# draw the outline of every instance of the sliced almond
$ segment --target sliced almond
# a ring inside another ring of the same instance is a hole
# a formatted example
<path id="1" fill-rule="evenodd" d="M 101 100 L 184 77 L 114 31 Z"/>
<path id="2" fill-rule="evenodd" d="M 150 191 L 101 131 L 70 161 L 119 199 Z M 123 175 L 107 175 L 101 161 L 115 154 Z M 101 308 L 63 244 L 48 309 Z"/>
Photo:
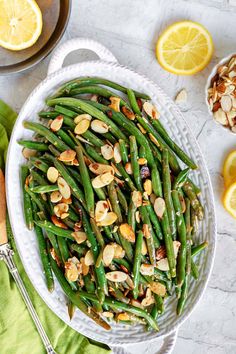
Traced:
<path id="1" fill-rule="evenodd" d="M 216 112 L 213 113 L 215 120 L 219 123 L 223 125 L 227 125 L 228 122 L 226 114 L 220 107 Z"/>
<path id="2" fill-rule="evenodd" d="M 61 219 L 64 219 L 68 217 L 69 215 L 69 213 L 62 213 L 60 216 Z"/>
<path id="3" fill-rule="evenodd" d="M 98 102 L 98 95 L 95 94 L 91 96 L 90 101 L 97 102 Z"/>
<path id="4" fill-rule="evenodd" d="M 152 205 L 154 205 L 156 199 L 156 195 L 153 193 L 152 192 L 149 198 Z"/>
<path id="5" fill-rule="evenodd" d="M 149 135 L 151 141 L 158 147 L 160 147 L 160 145 L 158 141 L 154 136 L 152 133 L 147 134 Z"/>
<path id="6" fill-rule="evenodd" d="M 135 214 L 135 219 L 138 224 L 139 224 L 141 220 L 140 216 L 140 212 L 138 211 L 136 211 Z"/>
<path id="7" fill-rule="evenodd" d="M 236 111 L 231 111 L 227 113 L 227 118 L 230 126 L 233 127 L 236 123 Z"/>
<path id="8" fill-rule="evenodd" d="M 118 244 L 116 243 L 112 243 L 112 247 L 114 248 L 114 258 L 118 258 L 119 259 L 124 258 L 125 254 L 125 252 L 123 248 Z"/>
<path id="9" fill-rule="evenodd" d="M 106 173 L 105 173 L 96 177 L 92 180 L 92 184 L 93 188 L 101 188 L 105 186 L 110 184 L 114 179 L 114 175 L 112 173 L 108 172 Z"/>
<path id="10" fill-rule="evenodd" d="M 113 158 L 114 154 L 113 148 L 108 144 L 106 144 L 102 146 L 101 149 L 101 153 L 104 158 L 104 159 L 109 160 Z"/>
<path id="11" fill-rule="evenodd" d="M 153 297 L 145 298 L 141 301 L 141 305 L 144 307 L 147 307 L 155 303 L 154 297 L 152 296 Z"/>
<path id="12" fill-rule="evenodd" d="M 72 198 L 71 197 L 66 199 L 64 197 L 63 199 L 62 197 L 61 202 L 68 204 L 72 204 Z"/>
<path id="13" fill-rule="evenodd" d="M 127 162 L 125 165 L 125 169 L 128 174 L 131 175 L 133 174 L 132 166 L 130 162 Z"/>
<path id="14" fill-rule="evenodd" d="M 156 260 L 158 261 L 164 258 L 166 258 L 166 249 L 164 245 L 161 245 L 156 251 Z"/>
<path id="15" fill-rule="evenodd" d="M 68 229 L 67 225 L 65 225 L 62 221 L 58 220 L 58 218 L 54 215 L 50 217 L 52 218 L 51 219 L 54 225 L 64 229 Z"/>
<path id="16" fill-rule="evenodd" d="M 32 157 L 36 156 L 37 152 L 36 150 L 26 148 L 25 146 L 22 151 L 22 155 L 23 153 L 24 158 L 29 159 L 31 157 Z"/>
<path id="17" fill-rule="evenodd" d="M 142 193 L 139 191 L 133 191 L 132 194 L 132 201 L 137 209 L 139 207 L 142 205 Z"/>
<path id="18" fill-rule="evenodd" d="M 156 198 L 156 199 L 154 203 L 154 210 L 157 216 L 161 219 L 164 213 L 166 208 L 164 199 L 160 197 Z"/>
<path id="19" fill-rule="evenodd" d="M 54 132 L 56 132 L 60 130 L 63 124 L 63 117 L 64 116 L 60 115 L 54 119 L 51 123 L 50 125 L 50 129 Z"/>
<path id="20" fill-rule="evenodd" d="M 152 181 L 150 179 L 146 179 L 143 185 L 144 189 L 148 196 L 150 196 L 152 192 Z"/>
<path id="21" fill-rule="evenodd" d="M 47 197 L 45 193 L 40 193 L 41 196 L 44 201 L 47 201 Z"/>
<path id="22" fill-rule="evenodd" d="M 73 282 L 78 280 L 79 273 L 77 267 L 75 263 L 68 260 L 69 261 L 65 262 L 65 275 L 68 281 L 69 281 Z"/>
<path id="23" fill-rule="evenodd" d="M 109 205 L 108 205 L 107 201 L 99 201 L 96 203 L 95 212 L 95 218 L 96 222 L 98 222 L 102 220 L 106 217 L 107 214 L 109 209 Z"/>
<path id="24" fill-rule="evenodd" d="M 58 177 L 57 182 L 59 190 L 63 198 L 67 199 L 70 198 L 71 194 L 71 191 L 69 186 L 65 180 L 61 177 Z"/>
<path id="25" fill-rule="evenodd" d="M 80 260 L 80 261 L 82 264 L 82 272 L 83 276 L 86 276 L 89 272 L 89 266 L 85 264 L 85 258 L 82 257 Z"/>
<path id="26" fill-rule="evenodd" d="M 223 95 L 220 100 L 222 110 L 225 112 L 230 112 L 230 111 L 232 107 L 232 101 L 230 96 L 228 95 Z"/>
<path id="27" fill-rule="evenodd" d="M 160 118 L 160 114 L 156 108 L 149 102 L 145 102 L 143 105 L 143 108 L 146 114 L 154 119 L 158 119 Z"/>
<path id="28" fill-rule="evenodd" d="M 146 165 L 147 163 L 147 159 L 143 157 L 138 159 L 138 164 L 142 166 L 142 165 Z"/>
<path id="29" fill-rule="evenodd" d="M 236 131 L 236 126 L 235 126 L 231 128 L 232 133 L 234 133 L 235 135 Z"/>
<path id="30" fill-rule="evenodd" d="M 63 151 L 58 158 L 60 161 L 65 162 L 71 162 L 75 159 L 76 155 L 76 152 L 73 150 L 70 149 Z"/>
<path id="31" fill-rule="evenodd" d="M 114 146 L 114 159 L 116 163 L 120 163 L 122 160 L 120 151 L 120 147 L 119 143 L 116 143 Z"/>
<path id="32" fill-rule="evenodd" d="M 114 316 L 114 314 L 113 313 L 108 311 L 104 311 L 103 313 L 102 311 L 102 315 L 107 318 L 113 318 Z"/>
<path id="33" fill-rule="evenodd" d="M 129 287 L 132 291 L 134 289 L 134 285 L 133 281 L 129 275 L 127 275 L 126 283 Z"/>
<path id="34" fill-rule="evenodd" d="M 107 279 L 113 282 L 122 282 L 126 281 L 127 277 L 127 274 L 123 272 L 119 271 L 114 271 L 106 273 L 106 275 L 105 275 Z"/>
<path id="35" fill-rule="evenodd" d="M 81 122 L 82 120 L 86 120 L 91 121 L 92 118 L 91 115 L 87 114 L 81 114 L 77 116 L 74 118 L 75 125 L 76 124 L 77 124 Z"/>
<path id="36" fill-rule="evenodd" d="M 154 273 L 154 266 L 149 264 L 141 264 L 140 269 L 140 273 L 143 275 L 148 275 L 152 276 Z"/>
<path id="37" fill-rule="evenodd" d="M 116 168 L 115 164 L 111 162 L 111 166 L 113 167 L 114 171 L 115 174 L 120 177 L 121 176 L 122 176 L 118 169 Z"/>
<path id="38" fill-rule="evenodd" d="M 119 226 L 119 230 L 122 237 L 123 237 L 130 242 L 133 243 L 135 242 L 135 234 L 132 228 L 129 224 L 125 223 Z"/>
<path id="39" fill-rule="evenodd" d="M 182 244 L 178 241 L 173 241 L 173 245 L 175 258 L 177 258 L 178 252 L 181 245 Z"/>
<path id="40" fill-rule="evenodd" d="M 108 212 L 105 218 L 96 224 L 99 226 L 107 226 L 111 225 L 117 220 L 117 216 L 116 213 L 112 212 Z"/>
<path id="41" fill-rule="evenodd" d="M 93 255 L 91 250 L 88 250 L 85 255 L 84 260 L 85 265 L 88 266 L 94 265 L 94 260 Z"/>
<path id="42" fill-rule="evenodd" d="M 93 144 L 88 140 L 79 135 L 76 135 L 76 138 L 82 142 L 83 142 L 89 145 L 93 146 Z"/>
<path id="43" fill-rule="evenodd" d="M 143 309 L 144 309 L 144 307 L 138 300 L 132 299 L 131 301 L 131 305 L 138 308 Z"/>
<path id="44" fill-rule="evenodd" d="M 88 129 L 90 125 L 90 121 L 86 119 L 82 119 L 76 126 L 74 130 L 75 134 L 80 135 L 85 133 Z"/>
<path id="45" fill-rule="evenodd" d="M 146 242 L 144 238 L 142 241 L 142 247 L 141 251 L 142 255 L 146 255 L 148 251 L 147 248 Z"/>
<path id="46" fill-rule="evenodd" d="M 135 120 L 135 115 L 132 110 L 131 110 L 126 106 L 122 106 L 121 110 L 124 115 L 130 120 Z"/>
<path id="47" fill-rule="evenodd" d="M 55 191 L 50 194 L 50 199 L 52 203 L 57 203 L 62 200 L 62 196 L 60 192 L 59 191 Z"/>
<path id="48" fill-rule="evenodd" d="M 186 205 L 184 196 L 183 195 L 179 195 L 179 200 L 181 205 L 182 213 L 185 213 L 186 209 Z"/>
<path id="49" fill-rule="evenodd" d="M 116 318 L 118 321 L 129 321 L 130 320 L 130 316 L 126 313 L 125 312 L 123 313 L 119 313 Z"/>
<path id="50" fill-rule="evenodd" d="M 147 239 L 151 237 L 151 232 L 148 224 L 143 224 L 143 234 L 146 239 L 147 237 Z"/>
<path id="51" fill-rule="evenodd" d="M 120 112 L 120 98 L 111 96 L 109 99 L 110 99 L 111 103 L 109 106 L 109 107 L 117 112 Z"/>
<path id="52" fill-rule="evenodd" d="M 60 216 L 64 213 L 68 213 L 67 212 L 69 208 L 68 204 L 64 203 L 60 203 L 54 206 L 54 212 L 57 217 L 62 217 Z"/>
<path id="53" fill-rule="evenodd" d="M 103 260 L 104 266 L 109 266 L 111 264 L 114 257 L 115 252 L 115 248 L 111 245 L 107 244 L 109 245 L 106 245 L 103 251 Z"/>
<path id="54" fill-rule="evenodd" d="M 90 171 L 97 175 L 99 175 L 103 174 L 107 172 L 111 172 L 109 173 L 114 174 L 114 168 L 112 166 L 103 164 L 95 163 L 91 163 L 89 166 Z"/>
<path id="55" fill-rule="evenodd" d="M 107 124 L 97 119 L 96 119 L 91 122 L 91 129 L 96 132 L 100 134 L 104 134 L 108 132 L 109 130 L 109 128 Z"/>
<path id="56" fill-rule="evenodd" d="M 57 180 L 59 176 L 59 174 L 58 170 L 54 167 L 49 167 L 47 171 L 47 178 L 51 183 L 55 183 Z"/>
<path id="57" fill-rule="evenodd" d="M 147 288 L 146 292 L 146 296 L 144 297 L 148 298 L 151 298 L 152 296 L 152 292 L 150 288 Z"/>
<path id="58" fill-rule="evenodd" d="M 160 296 L 164 297 L 166 293 L 166 289 L 165 285 L 161 284 L 163 283 L 156 282 L 152 282 L 150 285 L 150 287 L 151 291 Z"/>
<path id="59" fill-rule="evenodd" d="M 162 259 L 158 261 L 157 260 L 156 267 L 160 270 L 165 271 L 169 271 L 169 264 L 167 258 L 164 258 Z"/>
<path id="60" fill-rule="evenodd" d="M 175 102 L 179 104 L 184 103 L 188 102 L 187 101 L 187 91 L 184 89 L 183 89 L 176 95 L 175 100 Z"/>
<path id="61" fill-rule="evenodd" d="M 141 124 L 137 123 L 137 126 L 142 133 L 144 134 L 148 133 L 147 132 L 143 127 Z"/>
<path id="62" fill-rule="evenodd" d="M 86 241 L 87 240 L 87 236 L 85 232 L 81 231 L 75 231 L 77 232 L 72 232 L 72 237 L 74 237 L 75 241 L 79 244 L 80 244 Z"/>

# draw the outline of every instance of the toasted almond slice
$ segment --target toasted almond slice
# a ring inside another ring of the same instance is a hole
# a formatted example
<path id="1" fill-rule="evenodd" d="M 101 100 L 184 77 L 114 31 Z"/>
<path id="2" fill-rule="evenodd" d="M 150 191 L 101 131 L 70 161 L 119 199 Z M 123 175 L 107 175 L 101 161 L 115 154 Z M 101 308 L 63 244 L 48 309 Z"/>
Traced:
<path id="1" fill-rule="evenodd" d="M 85 232 L 81 231 L 75 231 L 77 232 L 72 232 L 72 237 L 74 237 L 75 241 L 79 244 L 80 244 L 87 240 L 87 236 Z"/>
<path id="2" fill-rule="evenodd" d="M 108 144 L 106 144 L 102 146 L 101 149 L 101 153 L 104 158 L 104 159 L 109 160 L 113 158 L 114 154 L 113 148 Z"/>
<path id="3" fill-rule="evenodd" d="M 114 176 L 114 179 L 118 185 L 118 186 L 123 187 L 125 183 L 125 181 L 118 178 L 119 177 Z"/>
<path id="4" fill-rule="evenodd" d="M 144 189 L 146 192 L 148 196 L 150 196 L 152 192 L 152 181 L 150 179 L 146 179 L 143 185 Z"/>
<path id="5" fill-rule="evenodd" d="M 77 116 L 74 118 L 75 125 L 76 124 L 77 124 L 81 122 L 82 120 L 86 120 L 91 121 L 92 119 L 91 115 L 87 114 L 81 114 Z"/>
<path id="6" fill-rule="evenodd" d="M 73 282 L 78 280 L 79 273 L 77 268 L 76 264 L 68 260 L 65 264 L 65 275 L 68 281 L 69 281 Z"/>
<path id="7" fill-rule="evenodd" d="M 96 222 L 98 222 L 102 220 L 106 217 L 107 214 L 109 209 L 109 205 L 108 205 L 107 201 L 99 201 L 96 203 L 95 212 L 95 218 Z"/>
<path id="8" fill-rule="evenodd" d="M 145 298 L 141 301 L 141 305 L 144 307 L 147 307 L 155 303 L 154 297 L 153 296 L 149 298 Z"/>
<path id="9" fill-rule="evenodd" d="M 147 163 L 147 159 L 143 157 L 138 159 L 138 164 L 142 166 L 142 165 L 146 165 Z"/>
<path id="10" fill-rule="evenodd" d="M 140 214 L 139 210 L 135 212 L 135 218 L 137 223 L 140 223 L 141 219 L 140 218 Z"/>
<path id="11" fill-rule="evenodd" d="M 158 261 L 164 258 L 166 258 L 166 249 L 164 245 L 159 246 L 156 250 L 156 260 Z"/>
<path id="12" fill-rule="evenodd" d="M 137 208 L 141 206 L 142 204 L 142 193 L 139 191 L 133 191 L 132 194 L 132 201 L 136 207 Z"/>
<path id="13" fill-rule="evenodd" d="M 184 89 L 183 89 L 176 95 L 175 100 L 175 101 L 177 104 L 186 103 L 187 99 L 187 91 Z"/>
<path id="14" fill-rule="evenodd" d="M 121 176 L 122 176 L 118 169 L 116 168 L 115 164 L 111 162 L 111 166 L 113 167 L 114 171 L 115 174 L 120 177 Z"/>
<path id="15" fill-rule="evenodd" d="M 57 203 L 62 200 L 62 196 L 60 192 L 59 191 L 55 191 L 50 194 L 50 199 L 52 203 Z"/>
<path id="16" fill-rule="evenodd" d="M 105 173 L 101 175 L 100 176 L 101 180 L 105 185 L 109 185 L 114 179 L 114 175 L 110 172 L 106 172 L 108 173 Z"/>
<path id="17" fill-rule="evenodd" d="M 225 112 L 230 112 L 230 111 L 232 107 L 232 101 L 230 96 L 228 95 L 223 95 L 220 100 L 222 110 Z"/>
<path id="18" fill-rule="evenodd" d="M 122 113 L 130 120 L 135 120 L 135 115 L 131 109 L 126 106 L 122 106 L 121 109 Z"/>
<path id="19" fill-rule="evenodd" d="M 225 75 L 228 70 L 228 67 L 224 65 L 222 65 L 217 68 L 217 73 L 221 76 Z"/>
<path id="20" fill-rule="evenodd" d="M 80 260 L 80 261 L 82 264 L 82 272 L 83 276 L 86 276 L 89 272 L 89 266 L 85 264 L 85 259 L 83 256 Z"/>
<path id="21" fill-rule="evenodd" d="M 160 118 L 160 114 L 156 108 L 149 102 L 145 102 L 143 105 L 143 108 L 146 114 L 154 119 L 158 119 Z"/>
<path id="22" fill-rule="evenodd" d="M 233 127 L 235 125 L 236 121 L 236 111 L 231 111 L 227 113 L 227 117 L 230 127 Z"/>
<path id="23" fill-rule="evenodd" d="M 67 199 L 63 198 L 62 197 L 61 202 L 68 204 L 72 204 L 72 198 L 71 197 Z"/>
<path id="24" fill-rule="evenodd" d="M 88 250 L 85 255 L 84 259 L 85 265 L 89 266 L 94 265 L 94 260 L 93 255 L 91 250 Z"/>
<path id="25" fill-rule="evenodd" d="M 106 245 L 103 251 L 103 260 L 104 266 L 108 266 L 112 263 L 113 257 L 114 259 L 115 250 L 113 246 L 114 245 L 107 244 L 109 245 Z"/>
<path id="26" fill-rule="evenodd" d="M 149 135 L 151 141 L 158 147 L 160 147 L 160 145 L 158 141 L 154 136 L 152 133 L 147 134 Z"/>
<path id="27" fill-rule="evenodd" d="M 101 177 L 100 175 L 96 177 L 92 180 L 92 185 L 94 189 L 99 188 L 101 188 L 105 186 L 106 185 L 103 181 L 102 183 Z"/>
<path id="28" fill-rule="evenodd" d="M 126 313 L 125 312 L 123 313 L 119 313 L 116 318 L 117 318 L 118 321 L 129 321 L 130 320 L 130 316 Z"/>
<path id="29" fill-rule="evenodd" d="M 67 212 L 69 208 L 68 204 L 64 203 L 60 203 L 54 206 L 54 212 L 57 217 L 62 217 L 60 216 L 64 213 L 68 213 Z"/>
<path id="30" fill-rule="evenodd" d="M 220 107 L 216 112 L 213 113 L 214 117 L 216 121 L 223 125 L 227 125 L 228 122 L 226 114 Z"/>
<path id="31" fill-rule="evenodd" d="M 131 305 L 138 308 L 143 309 L 144 309 L 144 307 L 138 300 L 132 299 L 131 301 Z"/>
<path id="32" fill-rule="evenodd" d="M 54 119 L 51 123 L 50 125 L 50 129 L 54 132 L 56 132 L 60 130 L 63 124 L 63 117 L 64 116 L 60 115 Z"/>
<path id="33" fill-rule="evenodd" d="M 127 162 L 125 165 L 125 169 L 128 174 L 131 175 L 133 174 L 132 166 L 130 162 Z"/>
<path id="34" fill-rule="evenodd" d="M 59 176 L 59 174 L 58 170 L 54 167 L 49 167 L 47 171 L 47 178 L 51 183 L 55 183 L 57 180 Z"/>
<path id="35" fill-rule="evenodd" d="M 106 275 L 105 275 L 107 279 L 113 282 L 122 282 L 126 281 L 127 277 L 127 274 L 123 272 L 119 271 L 114 271 L 106 273 Z"/>
<path id="36" fill-rule="evenodd" d="M 164 199 L 160 197 L 156 198 L 156 199 L 154 203 L 154 210 L 156 214 L 159 218 L 163 218 L 162 217 L 164 213 L 166 208 Z"/>
<path id="37" fill-rule="evenodd" d="M 90 121 L 86 119 L 84 119 L 80 121 L 76 126 L 74 130 L 75 134 L 80 135 L 85 133 L 88 129 L 90 125 Z"/>
<path id="38" fill-rule="evenodd" d="M 120 147 L 119 143 L 115 143 L 114 148 L 114 159 L 116 163 L 120 163 L 122 160 L 120 152 Z"/>
<path id="39" fill-rule="evenodd" d="M 173 241 L 173 245 L 175 258 L 177 258 L 178 252 L 181 245 L 182 244 L 178 241 Z"/>
<path id="40" fill-rule="evenodd" d="M 76 152 L 73 150 L 70 149 L 63 151 L 58 158 L 60 161 L 65 162 L 70 162 L 74 160 L 76 156 Z"/>
<path id="41" fill-rule="evenodd" d="M 125 254 L 125 252 L 123 248 L 118 244 L 116 243 L 112 243 L 112 247 L 114 248 L 114 258 L 118 258 L 119 259 L 124 258 Z"/>
<path id="42" fill-rule="evenodd" d="M 145 239 L 143 239 L 142 242 L 142 250 L 141 251 L 142 255 L 146 255 L 147 253 L 147 247 Z"/>
<path id="43" fill-rule="evenodd" d="M 96 119 L 91 122 L 91 129 L 96 132 L 100 134 L 104 134 L 108 132 L 109 130 L 109 128 L 107 124 L 97 119 Z"/>
<path id="44" fill-rule="evenodd" d="M 105 218 L 98 223 L 96 224 L 99 226 L 107 226 L 111 225 L 117 220 L 117 216 L 116 213 L 112 212 L 108 212 Z"/>
<path id="45" fill-rule="evenodd" d="M 148 239 L 149 238 L 151 237 L 151 232 L 148 224 L 143 224 L 143 231 L 144 237 Z"/>
<path id="46" fill-rule="evenodd" d="M 165 285 L 161 284 L 163 283 L 156 282 L 152 282 L 150 285 L 150 287 L 151 291 L 160 296 L 164 297 L 166 293 L 166 289 Z"/>
<path id="47" fill-rule="evenodd" d="M 63 198 L 67 199 L 70 198 L 71 194 L 71 191 L 69 186 L 65 180 L 61 177 L 58 177 L 57 182 L 59 190 Z"/>
<path id="48" fill-rule="evenodd" d="M 134 289 L 134 285 L 133 281 L 129 275 L 127 275 L 126 283 L 129 287 L 132 291 Z"/>
<path id="49" fill-rule="evenodd" d="M 103 174 L 107 172 L 111 172 L 109 173 L 114 174 L 114 168 L 112 166 L 103 164 L 95 163 L 91 163 L 89 166 L 90 171 L 97 175 L 99 175 Z"/>
<path id="50" fill-rule="evenodd" d="M 167 258 L 164 258 L 162 259 L 158 261 L 157 260 L 156 267 L 160 270 L 165 271 L 169 271 L 169 264 Z"/>
<path id="51" fill-rule="evenodd" d="M 111 96 L 109 99 L 110 99 L 111 103 L 109 106 L 110 108 L 115 110 L 116 112 L 120 112 L 120 98 Z"/>
<path id="52" fill-rule="evenodd" d="M 150 275 L 150 276 L 154 274 L 154 266 L 149 264 L 141 264 L 140 269 L 140 273 L 143 275 Z"/>
<path id="53" fill-rule="evenodd" d="M 156 199 L 156 195 L 153 193 L 151 193 L 150 198 L 149 196 L 151 204 L 154 205 Z"/>
<path id="54" fill-rule="evenodd" d="M 62 213 L 60 217 L 62 219 L 64 219 L 68 217 L 69 215 L 69 213 Z"/>
<path id="55" fill-rule="evenodd" d="M 54 215 L 50 217 L 52 218 L 51 219 L 54 225 L 64 229 L 68 229 L 67 225 L 65 225 L 62 221 L 58 220 L 58 218 Z"/>
<path id="56" fill-rule="evenodd" d="M 41 196 L 44 201 L 47 201 L 47 197 L 45 193 L 40 193 Z"/>
<path id="57" fill-rule="evenodd" d="M 133 243 L 135 242 L 135 234 L 132 228 L 128 223 L 124 223 L 119 226 L 119 230 L 122 237 L 123 237 L 130 242 Z"/>
<path id="58" fill-rule="evenodd" d="M 137 123 L 137 126 L 142 133 L 145 134 L 148 132 L 143 128 L 141 124 Z"/>
<path id="59" fill-rule="evenodd" d="M 27 159 L 31 158 L 29 157 L 34 157 L 37 153 L 37 151 L 32 149 L 27 149 L 29 148 L 24 147 L 22 151 L 23 156 Z"/>
<path id="60" fill-rule="evenodd" d="M 74 166 L 79 166 L 79 163 L 76 157 L 73 161 L 72 161 Z"/>
<path id="61" fill-rule="evenodd" d="M 113 313 L 108 311 L 104 311 L 103 313 L 102 311 L 102 315 L 107 318 L 113 318 L 114 316 L 114 314 Z"/>
<path id="62" fill-rule="evenodd" d="M 150 288 L 147 288 L 146 292 L 146 296 L 145 296 L 147 299 L 152 297 L 152 292 Z"/>

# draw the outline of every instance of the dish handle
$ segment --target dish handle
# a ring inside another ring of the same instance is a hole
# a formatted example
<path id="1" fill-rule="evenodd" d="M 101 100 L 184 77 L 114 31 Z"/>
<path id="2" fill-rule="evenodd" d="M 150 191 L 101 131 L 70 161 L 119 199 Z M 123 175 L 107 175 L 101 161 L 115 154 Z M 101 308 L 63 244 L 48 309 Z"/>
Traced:
<path id="1" fill-rule="evenodd" d="M 117 60 L 113 54 L 104 46 L 98 42 L 87 38 L 75 38 L 65 42 L 59 46 L 57 48 L 52 56 L 48 68 L 47 76 L 62 68 L 64 60 L 68 54 L 76 50 L 81 49 L 87 49 L 93 51 L 103 61 L 105 61 L 117 63 Z"/>
<path id="2" fill-rule="evenodd" d="M 160 342 L 161 338 L 153 341 L 145 344 L 139 343 L 133 345 L 115 346 L 110 346 L 111 349 L 114 354 L 125 354 L 140 353 L 140 347 L 143 347 L 141 351 L 156 354 L 171 354 L 174 348 L 176 342 L 178 331 L 177 329 L 176 331 L 165 337 L 164 336 L 163 342 L 160 348 L 158 348 L 158 341 L 159 339 Z"/>

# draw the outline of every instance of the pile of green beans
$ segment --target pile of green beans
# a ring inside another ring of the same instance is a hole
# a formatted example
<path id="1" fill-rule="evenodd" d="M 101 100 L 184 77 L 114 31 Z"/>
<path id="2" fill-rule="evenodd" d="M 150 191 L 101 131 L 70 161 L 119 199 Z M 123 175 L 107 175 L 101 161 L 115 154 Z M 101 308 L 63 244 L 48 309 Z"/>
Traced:
<path id="1" fill-rule="evenodd" d="M 110 320 L 128 324 L 143 323 L 148 330 L 158 330 L 157 320 L 165 310 L 165 299 L 176 294 L 177 300 L 176 315 L 183 313 L 188 296 L 189 283 L 199 277 L 199 269 L 193 258 L 207 247 L 207 241 L 197 245 L 197 221 L 205 216 L 199 197 L 200 189 L 189 179 L 189 171 L 198 168 L 195 163 L 170 137 L 162 124 L 151 112 L 156 109 L 151 105 L 149 96 L 125 87 L 106 79 L 85 77 L 76 79 L 63 85 L 54 95 L 46 100 L 49 109 L 38 113 L 42 122 L 24 122 L 24 127 L 35 132 L 32 140 L 19 140 L 28 163 L 21 167 L 21 179 L 23 194 L 25 222 L 30 230 L 35 229 L 46 283 L 50 293 L 54 290 L 54 274 L 68 298 L 68 313 L 71 319 L 77 307 L 106 330 L 110 329 Z M 181 171 L 179 161 L 186 166 Z"/>

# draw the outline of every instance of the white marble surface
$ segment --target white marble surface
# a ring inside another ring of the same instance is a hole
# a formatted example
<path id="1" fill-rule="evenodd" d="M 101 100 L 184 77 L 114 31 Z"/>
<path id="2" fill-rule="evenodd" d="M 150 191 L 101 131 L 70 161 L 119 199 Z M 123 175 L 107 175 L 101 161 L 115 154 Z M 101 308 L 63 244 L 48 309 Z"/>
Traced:
<path id="1" fill-rule="evenodd" d="M 73 9 L 69 26 L 63 40 L 79 36 L 89 37 L 98 40 L 109 48 L 121 63 L 149 77 L 159 85 L 172 98 L 180 89 L 185 88 L 188 92 L 188 103 L 183 109 L 184 116 L 200 144 L 208 166 L 212 180 L 215 198 L 218 223 L 218 242 L 213 273 L 204 297 L 190 318 L 180 329 L 175 349 L 173 354 L 196 354 L 200 353 L 221 354 L 236 353 L 236 222 L 224 210 L 220 202 L 223 186 L 221 174 L 222 161 L 229 150 L 235 148 L 236 142 L 236 137 L 214 123 L 208 114 L 204 101 L 204 85 L 211 68 L 219 59 L 236 50 L 236 14 L 233 10 L 234 0 L 189 1 L 144 0 L 73 0 Z M 215 53 L 211 64 L 200 74 L 190 77 L 179 77 L 168 73 L 161 69 L 155 58 L 154 49 L 158 34 L 161 30 L 174 21 L 182 19 L 188 19 L 195 20 L 205 25 L 212 34 L 215 45 Z M 49 59 L 46 60 L 34 68 L 24 73 L 8 77 L 0 77 L 0 97 L 16 109 L 19 110 L 30 92 L 45 76 Z M 66 60 L 66 64 L 94 57 L 91 53 L 86 52 L 74 53 Z"/>

